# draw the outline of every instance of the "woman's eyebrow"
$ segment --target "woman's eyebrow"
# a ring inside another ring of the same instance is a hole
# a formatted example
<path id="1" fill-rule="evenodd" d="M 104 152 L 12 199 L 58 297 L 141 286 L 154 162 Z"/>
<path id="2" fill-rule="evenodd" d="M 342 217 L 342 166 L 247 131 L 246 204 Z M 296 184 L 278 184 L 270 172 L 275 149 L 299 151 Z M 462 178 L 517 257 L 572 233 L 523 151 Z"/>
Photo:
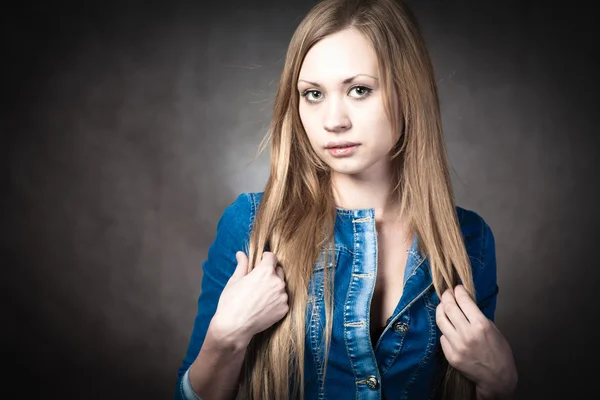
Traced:
<path id="1" fill-rule="evenodd" d="M 366 76 L 371 78 L 375 80 L 378 80 L 378 78 L 371 75 L 365 74 L 357 74 L 342 81 L 342 84 L 347 84 L 351 83 L 357 78 L 362 76 Z M 321 87 L 320 83 L 311 82 L 303 79 L 299 79 L 299 81 L 302 81 L 316 87 Z"/>

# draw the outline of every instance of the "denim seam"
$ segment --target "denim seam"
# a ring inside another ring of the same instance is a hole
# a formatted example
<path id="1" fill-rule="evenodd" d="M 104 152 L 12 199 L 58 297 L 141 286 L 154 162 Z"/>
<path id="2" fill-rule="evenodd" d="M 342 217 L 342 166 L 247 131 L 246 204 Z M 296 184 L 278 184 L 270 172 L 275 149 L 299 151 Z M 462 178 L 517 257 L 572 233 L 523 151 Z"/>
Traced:
<path id="1" fill-rule="evenodd" d="M 346 298 L 344 304 L 344 321 L 343 325 L 344 329 L 344 342 L 346 347 L 346 351 L 349 352 L 349 347 L 347 337 L 347 307 L 349 299 L 349 296 L 352 291 L 351 287 L 354 277 L 350 277 L 349 287 L 346 294 Z M 356 369 L 352 360 L 352 354 L 348 354 L 350 361 L 350 365 L 354 374 L 355 380 L 358 378 Z M 354 246 L 356 246 L 358 236 L 356 230 L 356 226 L 353 220 L 352 226 L 353 230 Z M 356 266 L 357 253 L 354 251 L 352 259 L 352 267 L 351 271 L 354 271 Z M 358 399 L 359 393 L 358 387 L 355 383 L 355 398 Z M 338 210 L 338 212 L 342 210 Z"/>
<path id="2" fill-rule="evenodd" d="M 257 206 L 255 193 L 250 193 L 251 201 L 251 214 L 249 230 L 250 231 L 252 230 L 255 222 L 256 212 Z"/>
<path id="3" fill-rule="evenodd" d="M 480 241 L 481 243 L 478 253 L 469 257 L 476 261 L 479 265 L 475 266 L 481 269 L 485 266 L 484 259 L 483 254 L 484 256 L 484 250 L 486 243 L 487 239 L 486 230 L 486 222 L 481 219 L 482 224 L 481 225 Z M 473 263 L 471 263 L 472 268 L 473 267 Z"/>
<path id="4" fill-rule="evenodd" d="M 417 378 L 418 374 L 429 359 L 432 354 L 431 348 L 436 342 L 435 317 L 433 312 L 428 312 L 428 317 L 430 329 L 429 332 L 429 339 L 425 354 L 422 359 L 421 359 L 417 368 L 413 374 L 413 376 L 409 382 L 406 386 L 405 391 L 405 398 L 408 398 L 408 392 L 411 386 Z"/>
<path id="5" fill-rule="evenodd" d="M 482 219 L 481 234 L 482 239 L 481 242 L 481 247 L 479 255 L 479 259 L 483 261 L 484 249 L 487 244 L 487 240 L 486 229 L 485 223 Z"/>
<path id="6" fill-rule="evenodd" d="M 328 361 L 324 357 L 325 351 L 319 347 L 319 343 L 324 344 L 323 340 L 323 335 L 321 335 L 321 340 L 319 341 L 317 336 L 314 336 L 313 346 L 318 350 L 318 357 L 313 354 L 317 368 L 319 381 L 319 391 L 318 398 L 319 400 L 324 399 L 325 383 L 323 373 L 325 366 Z M 318 321 L 315 323 L 319 324 L 320 319 L 320 312 L 324 305 L 324 288 L 325 284 L 324 273 L 323 274 L 323 278 L 318 288 L 317 300 L 319 305 L 318 310 Z M 340 251 L 336 246 L 333 257 L 329 262 L 327 268 L 332 271 L 331 274 L 334 274 L 335 267 L 336 269 L 339 262 Z M 335 293 L 332 293 L 334 308 L 333 312 L 335 313 Z M 324 268 L 312 271 L 314 272 L 321 272 Z M 329 275 L 329 279 L 335 279 L 333 275 Z M 331 318 L 333 318 L 332 314 Z"/>
<path id="7" fill-rule="evenodd" d="M 430 283 L 427 287 L 399 312 L 388 325 L 386 328 L 386 332 L 387 331 L 389 326 L 390 326 L 397 321 L 400 316 L 413 304 L 419 299 L 430 289 L 433 284 L 434 283 Z M 397 356 L 396 354 L 395 359 Z"/>
<path id="8" fill-rule="evenodd" d="M 406 332 L 401 335 L 401 340 L 397 343 L 393 358 L 388 362 L 387 362 L 385 367 L 381 372 L 381 377 L 385 376 L 394 363 L 397 357 L 398 357 L 402 350 L 406 336 Z M 410 313 L 409 313 L 406 321 L 404 322 L 408 325 L 410 322 Z M 382 336 L 383 338 L 383 333 Z"/>
<path id="9" fill-rule="evenodd" d="M 313 348 L 313 359 L 317 370 L 319 389 L 319 397 L 321 397 L 321 393 L 324 389 L 324 383 L 322 374 L 323 368 L 321 359 L 322 353 L 318 342 L 317 331 L 319 327 L 320 314 L 323 291 L 324 279 L 321 279 L 316 291 L 316 297 L 311 312 L 311 331 L 310 335 Z M 319 283 L 318 278 L 315 282 Z M 317 318 L 313 318 L 316 314 Z"/>
<path id="10" fill-rule="evenodd" d="M 425 306 L 431 310 L 436 310 L 438 305 L 439 305 L 439 301 L 438 304 L 434 304 L 429 298 L 431 296 L 424 296 L 423 298 Z"/>
<path id="11" fill-rule="evenodd" d="M 419 269 L 426 259 L 427 258 L 423 258 L 421 259 L 419 254 L 415 252 L 413 252 L 414 254 L 415 255 L 419 257 L 420 261 L 418 265 L 414 269 L 411 274 L 407 277 L 406 281 L 407 283 L 409 279 L 417 273 Z"/>
<path id="12" fill-rule="evenodd" d="M 344 247 L 342 246 L 336 246 L 335 249 L 334 253 L 333 260 L 335 260 L 335 263 L 331 263 L 326 267 L 330 269 L 331 269 L 335 266 L 337 266 L 337 262 L 339 259 L 339 253 L 343 251 Z M 325 267 L 319 260 L 313 269 L 313 273 L 323 271 Z M 322 254 L 325 251 L 323 250 Z M 350 253 L 347 254 L 351 255 Z"/>
<path id="13" fill-rule="evenodd" d="M 372 222 L 372 229 L 376 232 L 376 220 L 371 216 L 367 217 L 358 218 L 352 220 L 352 223 L 354 235 L 354 245 L 356 249 L 358 241 L 358 235 L 356 231 L 356 223 L 363 223 Z M 358 384 L 366 383 L 366 378 L 359 379 L 356 369 L 352 360 L 352 355 L 350 354 L 351 365 L 355 378 L 356 399 L 359 400 L 359 389 Z M 354 253 L 350 285 L 351 285 L 354 279 L 366 275 L 354 272 L 356 265 L 356 256 Z M 344 316 L 344 338 L 347 350 L 348 350 L 348 345 L 346 333 L 348 326 L 353 326 L 353 323 L 347 323 L 347 313 L 345 309 Z M 371 343 L 370 350 L 372 361 L 378 370 L 378 364 L 370 335 L 367 335 L 367 339 Z M 375 275 L 377 271 L 378 256 L 377 235 L 375 235 Z M 369 312 L 365 323 L 368 330 L 370 325 L 370 312 Z M 375 285 L 372 284 L 369 305 L 369 309 L 371 303 Z M 349 288 L 346 298 L 345 304 L 348 305 L 348 296 L 353 289 Z M 378 398 L 381 398 L 381 391 L 378 389 Z M 369 251 L 363 248 L 363 253 Z M 380 374 L 378 373 L 380 379 Z"/>
<path id="14" fill-rule="evenodd" d="M 485 242 L 487 238 L 486 239 L 485 230 L 485 223 L 482 219 L 481 230 L 481 245 L 480 250 L 478 255 L 478 259 L 481 265 L 480 269 L 482 269 L 486 266 L 485 265 L 483 257 Z M 475 297 L 476 299 L 477 297 L 477 288 L 474 287 Z"/>

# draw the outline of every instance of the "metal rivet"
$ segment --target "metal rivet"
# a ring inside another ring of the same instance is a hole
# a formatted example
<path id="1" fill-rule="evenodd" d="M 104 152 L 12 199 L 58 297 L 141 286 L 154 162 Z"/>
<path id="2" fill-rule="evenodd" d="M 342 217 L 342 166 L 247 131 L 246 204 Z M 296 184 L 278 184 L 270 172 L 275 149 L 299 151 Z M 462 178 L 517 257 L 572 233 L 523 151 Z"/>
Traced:
<path id="1" fill-rule="evenodd" d="M 398 321 L 394 323 L 393 328 L 396 333 L 400 333 L 403 334 L 407 332 L 408 330 L 408 325 L 407 323 Z"/>
<path id="2" fill-rule="evenodd" d="M 369 388 L 374 390 L 379 388 L 379 382 L 376 376 L 371 375 L 373 376 L 369 376 L 366 380 L 366 383 Z"/>

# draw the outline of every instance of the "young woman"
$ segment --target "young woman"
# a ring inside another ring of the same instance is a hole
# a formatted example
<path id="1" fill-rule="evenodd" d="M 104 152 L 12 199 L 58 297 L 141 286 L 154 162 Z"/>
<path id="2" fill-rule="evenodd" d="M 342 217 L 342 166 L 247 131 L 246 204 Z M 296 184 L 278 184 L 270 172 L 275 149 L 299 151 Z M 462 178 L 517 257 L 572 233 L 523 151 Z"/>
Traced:
<path id="1" fill-rule="evenodd" d="M 176 399 L 420 399 L 441 398 L 464 399 L 511 398 L 518 379 L 510 346 L 493 324 L 497 293 L 495 246 L 491 230 L 479 215 L 454 205 L 433 68 L 416 21 L 404 4 L 391 0 L 324 0 L 315 5 L 299 26 L 291 40 L 275 100 L 273 120 L 267 138 L 271 143 L 271 171 L 264 193 L 242 193 L 223 213 L 206 261 L 194 327 L 175 391 Z"/>

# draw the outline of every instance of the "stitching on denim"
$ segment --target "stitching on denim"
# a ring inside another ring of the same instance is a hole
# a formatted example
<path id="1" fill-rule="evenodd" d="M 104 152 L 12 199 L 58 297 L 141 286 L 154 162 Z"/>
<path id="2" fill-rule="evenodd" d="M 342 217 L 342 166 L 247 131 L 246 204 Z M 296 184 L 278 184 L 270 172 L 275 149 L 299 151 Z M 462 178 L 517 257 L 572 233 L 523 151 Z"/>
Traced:
<path id="1" fill-rule="evenodd" d="M 418 265 L 415 267 L 411 274 L 407 277 L 405 282 L 409 282 L 407 281 L 414 276 L 419 270 L 419 269 L 423 263 L 424 263 L 427 258 L 422 258 Z M 420 256 L 419 257 L 420 259 Z"/>
<path id="2" fill-rule="evenodd" d="M 437 340 L 436 334 L 436 330 L 435 317 L 433 312 L 428 312 L 427 316 L 429 321 L 430 328 L 429 333 L 429 339 L 425 354 L 422 359 L 421 359 L 417 368 L 413 374 L 413 376 L 409 382 L 406 386 L 405 391 L 405 397 L 408 397 L 408 392 L 412 384 L 415 382 L 418 375 L 427 361 L 431 358 L 432 353 L 431 349 L 435 344 Z"/>
<path id="3" fill-rule="evenodd" d="M 378 339 L 377 345 L 379 345 L 381 341 L 384 334 L 388 331 L 390 326 L 394 326 L 393 325 L 403 314 L 407 309 L 424 295 L 429 289 L 434 284 L 432 283 L 431 283 L 419 294 L 409 303 L 394 317 L 386 327 L 382 333 L 379 340 Z"/>
<path id="4" fill-rule="evenodd" d="M 378 249 L 377 230 L 374 219 L 369 216 L 367 217 L 361 218 L 353 220 L 353 227 L 355 227 L 357 223 L 369 222 L 373 224 L 372 228 L 375 233 L 375 249 L 374 253 L 375 263 L 375 272 L 367 274 L 365 275 L 371 275 L 376 276 L 377 273 L 379 260 L 378 259 L 379 256 Z M 371 336 L 370 334 L 366 336 L 370 344 L 370 349 L 371 359 L 373 364 L 378 372 L 379 372 L 378 364 L 375 352 L 374 344 L 372 342 Z M 371 292 L 369 298 L 369 305 L 368 309 L 370 310 L 371 303 L 375 289 L 375 283 L 371 287 Z M 367 314 L 367 319 L 365 322 L 365 327 L 370 327 L 370 318 L 371 316 L 370 311 Z M 359 388 L 356 384 L 356 397 L 358 400 L 358 394 Z M 377 394 L 379 399 L 381 398 L 381 392 L 379 389 Z M 359 381 L 367 383 L 366 382 L 367 377 Z M 361 274 L 352 273 L 353 276 L 360 276 Z M 380 373 L 378 373 L 380 380 L 381 378 Z M 368 249 L 364 250 L 368 252 Z"/>
<path id="5" fill-rule="evenodd" d="M 406 333 L 405 333 L 401 335 L 401 339 L 399 343 L 397 343 L 395 353 L 393 357 L 387 364 L 387 365 L 381 373 L 382 379 L 384 375 L 385 376 L 401 352 L 403 348 L 404 341 L 406 336 Z M 408 325 L 410 322 L 410 313 L 408 313 L 408 316 L 405 322 Z M 383 338 L 383 333 L 382 336 Z"/>
<path id="6" fill-rule="evenodd" d="M 347 306 L 350 294 L 352 291 L 351 287 L 353 278 L 351 277 L 348 290 L 346 296 L 345 302 L 344 303 L 345 307 L 344 312 L 344 341 L 347 352 L 349 348 L 347 337 L 347 328 L 346 324 L 348 314 L 347 310 L 349 310 Z M 352 361 L 352 354 L 348 354 L 350 360 L 350 364 L 355 378 L 357 378 L 357 372 L 354 365 Z M 352 224 L 353 230 L 354 246 L 358 245 L 357 244 L 357 239 L 356 224 L 354 223 Z M 356 267 L 357 256 L 354 252 L 351 271 L 354 271 Z M 359 386 L 355 385 L 355 396 L 358 400 L 359 391 L 358 387 Z"/>
<path id="7" fill-rule="evenodd" d="M 248 223 L 248 230 L 247 228 L 248 236 L 248 240 L 245 240 L 243 245 L 244 247 L 243 251 L 248 255 L 250 250 L 250 239 L 255 222 L 257 205 L 256 202 L 256 194 L 251 192 L 247 193 L 247 195 L 250 199 L 250 207 L 251 213 L 250 220 Z"/>
<path id="8" fill-rule="evenodd" d="M 480 260 L 483 260 L 484 249 L 487 243 L 486 244 L 487 239 L 486 230 L 486 223 L 485 223 L 482 218 L 481 232 L 481 236 L 482 238 L 481 243 L 481 247 L 479 255 Z"/>
<path id="9" fill-rule="evenodd" d="M 336 245 L 334 253 L 333 258 L 334 261 L 330 260 L 330 262 L 327 266 L 328 269 L 333 269 L 331 268 L 337 267 L 339 259 L 339 255 L 344 247 L 342 246 L 338 246 Z M 325 267 L 324 267 L 323 263 L 320 258 L 315 265 L 313 269 L 313 273 L 319 272 L 324 270 Z M 322 250 L 320 254 L 322 256 L 323 256 L 326 250 Z"/>
<path id="10" fill-rule="evenodd" d="M 352 215 L 354 214 L 354 210 L 347 210 L 336 208 L 337 213 L 339 214 L 348 215 Z"/>
<path id="11" fill-rule="evenodd" d="M 352 287 L 358 273 L 352 272 L 348 290 L 346 296 L 344 314 L 344 342 L 346 346 L 346 351 L 350 350 L 347 334 L 349 334 L 348 327 L 355 327 L 356 322 L 347 322 L 348 316 L 348 302 L 350 294 L 354 291 Z M 354 219 L 352 220 L 354 245 L 354 250 L 356 250 L 360 247 L 360 243 L 358 241 L 358 234 L 356 228 L 356 223 L 369 222 L 373 222 L 373 218 L 369 217 Z M 356 381 L 358 375 L 353 358 L 357 357 L 350 351 L 348 355 L 350 360 L 350 364 L 355 378 L 356 383 L 364 381 L 362 380 Z M 357 251 L 352 254 L 353 258 L 351 271 L 356 271 L 357 261 Z M 371 342 L 371 355 L 374 365 L 377 366 L 377 362 L 372 344 Z M 355 398 L 359 399 L 359 386 L 355 384 Z M 377 259 L 378 255 L 377 246 L 375 246 L 375 258 L 376 262 L 375 264 L 377 267 Z M 367 314 L 367 320 L 365 323 L 366 327 L 369 323 L 370 314 Z M 374 285 L 372 285 L 371 296 L 372 297 L 374 289 Z M 367 340 L 371 341 L 370 335 L 367 335 Z"/>
<path id="12" fill-rule="evenodd" d="M 249 193 L 250 196 L 252 201 L 251 204 L 251 216 L 252 214 L 250 229 L 253 227 L 255 220 L 257 206 L 256 201 L 256 195 L 253 193 Z"/>
<path id="13" fill-rule="evenodd" d="M 485 267 L 485 265 L 483 257 L 486 239 L 487 239 L 485 234 L 486 232 L 485 226 L 485 222 L 481 219 L 482 224 L 481 225 L 481 246 L 479 254 L 479 258 L 480 268 L 482 271 Z M 475 297 L 476 299 L 478 294 L 477 292 L 477 288 L 475 287 L 474 286 Z"/>
<path id="14" fill-rule="evenodd" d="M 420 265 L 422 263 L 425 258 L 424 256 L 423 258 L 418 250 L 410 249 L 407 252 L 408 254 L 413 256 L 417 261 Z"/>
<path id="15" fill-rule="evenodd" d="M 365 223 L 373 221 L 371 220 L 373 219 L 369 216 L 367 217 L 360 218 L 354 219 L 351 221 L 354 223 Z"/>
<path id="16" fill-rule="evenodd" d="M 354 327 L 363 328 L 367 326 L 366 321 L 356 321 L 358 322 L 354 322 L 344 323 L 345 328 L 346 327 Z"/>
<path id="17" fill-rule="evenodd" d="M 321 358 L 322 356 L 318 338 L 318 333 L 320 326 L 320 313 L 322 302 L 324 279 L 318 279 L 315 275 L 316 284 L 317 282 L 316 291 L 316 297 L 313 303 L 311 310 L 310 331 L 310 335 L 313 353 L 313 358 L 317 372 L 319 391 L 323 389 L 324 384 L 323 383 L 322 371 L 323 371 Z"/>
<path id="18" fill-rule="evenodd" d="M 375 274 L 374 273 L 360 274 L 356 273 L 352 273 L 352 276 L 359 278 L 374 278 L 375 276 Z"/>
<path id="19" fill-rule="evenodd" d="M 316 277 L 321 276 L 315 273 L 323 271 L 323 268 L 317 270 L 313 270 L 313 280 L 317 282 L 316 289 L 316 299 L 313 300 L 313 304 L 317 304 L 316 309 L 316 314 L 318 318 L 315 322 L 311 318 L 310 328 L 310 332 L 311 344 L 313 348 L 313 357 L 318 373 L 319 390 L 318 397 L 320 399 L 324 398 L 324 385 L 323 372 L 326 361 L 324 358 L 324 351 L 321 351 L 319 344 L 323 344 L 323 335 L 321 335 L 321 341 L 317 335 L 317 328 L 320 328 L 321 315 L 321 311 L 323 304 L 323 296 L 325 283 L 324 278 L 319 279 Z M 333 258 L 328 265 L 328 269 L 335 269 L 339 263 L 340 252 L 336 250 Z M 311 310 L 311 317 L 313 313 Z"/>
<path id="20" fill-rule="evenodd" d="M 433 285 L 433 283 L 431 283 L 406 306 L 401 310 L 395 318 L 387 325 L 378 342 L 378 346 L 381 341 L 384 334 L 389 330 L 389 326 L 393 326 L 393 325 L 398 319 L 407 309 L 424 295 Z M 396 354 L 396 356 L 394 359 L 398 356 Z"/>
<path id="21" fill-rule="evenodd" d="M 353 253 L 353 252 L 348 249 L 346 247 L 339 243 L 335 243 L 335 252 L 337 253 L 344 252 L 352 257 Z M 316 270 L 320 270 L 324 268 L 323 267 L 322 263 L 320 263 L 320 260 L 318 260 L 315 268 L 319 268 Z M 322 248 L 321 253 L 322 254 L 327 250 L 323 249 Z"/>
<path id="22" fill-rule="evenodd" d="M 341 253 L 342 251 L 351 256 L 353 256 L 353 251 L 342 245 L 336 245 L 336 249 L 340 248 L 339 249 Z"/>
<path id="23" fill-rule="evenodd" d="M 433 296 L 433 292 L 430 296 L 424 296 L 423 299 L 426 307 L 430 309 L 435 311 L 440 302 L 439 300 L 437 305 L 429 299 Z M 435 294 L 435 291 L 434 292 Z"/>
<path id="24" fill-rule="evenodd" d="M 313 353 L 313 358 L 316 365 L 318 368 L 318 351 L 317 336 L 316 331 L 319 326 L 319 322 L 315 315 L 318 315 L 319 307 L 319 302 L 318 298 L 312 302 L 312 306 L 310 308 L 311 313 L 310 314 L 310 318 L 309 322 L 310 328 L 310 335 Z"/>

